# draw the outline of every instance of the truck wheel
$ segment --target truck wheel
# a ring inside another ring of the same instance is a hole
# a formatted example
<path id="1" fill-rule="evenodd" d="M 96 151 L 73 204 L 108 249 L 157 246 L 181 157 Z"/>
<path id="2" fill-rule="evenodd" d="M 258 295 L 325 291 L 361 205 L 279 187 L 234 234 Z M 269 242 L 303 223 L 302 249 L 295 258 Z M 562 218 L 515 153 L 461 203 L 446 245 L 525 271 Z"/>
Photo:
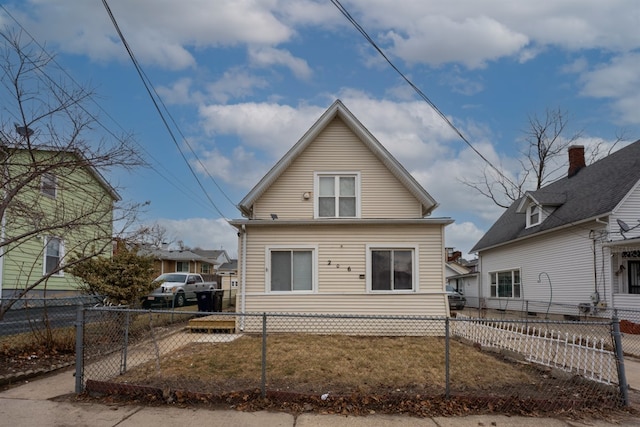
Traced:
<path id="1" fill-rule="evenodd" d="M 185 296 L 183 292 L 180 292 L 176 294 L 174 302 L 174 306 L 177 307 L 182 307 L 185 305 L 186 301 L 186 300 Z"/>

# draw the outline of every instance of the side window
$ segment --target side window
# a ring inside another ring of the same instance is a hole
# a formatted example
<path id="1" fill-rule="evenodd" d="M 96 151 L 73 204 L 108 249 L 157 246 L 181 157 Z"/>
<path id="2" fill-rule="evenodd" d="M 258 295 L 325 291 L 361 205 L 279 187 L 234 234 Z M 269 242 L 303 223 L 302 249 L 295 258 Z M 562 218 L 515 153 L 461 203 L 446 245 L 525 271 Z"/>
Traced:
<path id="1" fill-rule="evenodd" d="M 521 293 L 520 270 L 518 269 L 503 271 L 489 273 L 490 279 L 490 293 L 491 297 L 506 298 L 521 298 Z"/>
<path id="2" fill-rule="evenodd" d="M 46 173 L 41 176 L 41 182 L 40 189 L 41 193 L 52 198 L 56 198 L 57 192 L 57 180 L 55 175 L 48 173 Z"/>
<path id="3" fill-rule="evenodd" d="M 43 275 L 63 276 L 63 270 L 54 271 L 59 267 L 64 255 L 64 245 L 62 239 L 54 237 L 47 237 L 45 241 L 45 247 L 43 265 Z"/>

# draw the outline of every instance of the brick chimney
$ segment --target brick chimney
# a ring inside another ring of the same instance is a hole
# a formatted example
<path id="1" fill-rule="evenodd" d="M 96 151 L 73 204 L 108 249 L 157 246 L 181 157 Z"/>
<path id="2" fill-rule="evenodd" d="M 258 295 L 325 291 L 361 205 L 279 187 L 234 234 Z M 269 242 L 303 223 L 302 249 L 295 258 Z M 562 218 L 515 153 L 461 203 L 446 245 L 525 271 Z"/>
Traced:
<path id="1" fill-rule="evenodd" d="M 586 166 L 584 154 L 584 146 L 578 145 L 573 145 L 568 148 L 569 165 L 568 172 L 569 178 L 575 175 L 578 171 Z"/>

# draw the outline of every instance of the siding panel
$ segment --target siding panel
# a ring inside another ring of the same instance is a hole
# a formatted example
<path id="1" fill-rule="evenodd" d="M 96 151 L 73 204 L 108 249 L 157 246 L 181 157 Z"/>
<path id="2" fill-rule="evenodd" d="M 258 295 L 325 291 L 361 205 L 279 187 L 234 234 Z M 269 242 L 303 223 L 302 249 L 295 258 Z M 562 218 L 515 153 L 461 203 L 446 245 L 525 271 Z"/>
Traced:
<path id="1" fill-rule="evenodd" d="M 307 148 L 254 204 L 254 218 L 259 219 L 270 219 L 270 213 L 276 213 L 281 219 L 312 219 L 314 214 L 314 172 L 361 172 L 361 218 L 421 218 L 421 203 L 406 189 L 340 119 L 335 119 Z M 311 195 L 310 200 L 304 200 L 302 194 L 308 191 Z"/>
<path id="2" fill-rule="evenodd" d="M 443 286 L 444 280 L 442 226 L 429 224 L 420 226 L 415 225 L 341 226 L 324 225 L 301 227 L 281 227 L 275 226 L 247 227 L 247 250 L 246 311 L 266 311 L 381 314 L 446 315 L 446 306 Z M 318 293 L 301 295 L 297 294 L 285 295 L 268 293 L 265 288 L 266 268 L 265 259 L 266 255 L 265 248 L 272 245 L 308 245 L 311 241 L 318 246 Z M 417 291 L 409 294 L 367 294 L 366 267 L 367 244 L 401 244 L 415 244 L 418 248 L 418 267 L 419 282 Z M 239 275 L 243 269 L 239 266 Z"/>

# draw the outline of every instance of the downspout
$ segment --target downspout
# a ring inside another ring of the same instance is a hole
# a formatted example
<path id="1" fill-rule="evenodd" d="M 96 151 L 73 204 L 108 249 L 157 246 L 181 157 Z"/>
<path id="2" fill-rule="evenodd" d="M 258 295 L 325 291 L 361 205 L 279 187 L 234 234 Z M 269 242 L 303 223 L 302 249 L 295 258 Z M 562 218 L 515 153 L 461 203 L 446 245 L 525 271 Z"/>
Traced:
<path id="1" fill-rule="evenodd" d="M 242 276 L 241 289 L 241 313 L 244 314 L 245 313 L 246 299 L 246 257 L 247 249 L 246 251 L 247 235 L 246 228 L 244 224 L 242 226 L 242 252 L 241 257 L 242 267 L 241 272 Z M 240 330 L 244 331 L 245 316 L 243 315 L 241 318 L 241 323 Z"/>

